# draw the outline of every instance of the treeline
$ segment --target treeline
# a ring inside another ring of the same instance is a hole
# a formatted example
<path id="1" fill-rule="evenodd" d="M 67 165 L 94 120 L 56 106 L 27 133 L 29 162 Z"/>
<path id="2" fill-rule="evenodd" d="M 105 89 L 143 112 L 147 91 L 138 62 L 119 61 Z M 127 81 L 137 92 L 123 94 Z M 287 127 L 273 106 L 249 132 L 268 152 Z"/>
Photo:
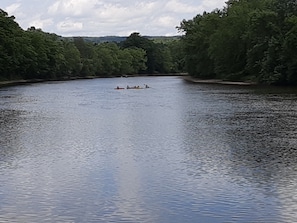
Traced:
<path id="1" fill-rule="evenodd" d="M 81 37 L 69 38 L 64 38 L 55 34 L 47 33 L 39 29 L 32 27 L 25 31 L 15 22 L 14 16 L 10 16 L 4 11 L 0 9 L 0 80 L 35 79 L 57 80 L 78 77 L 94 76 L 103 77 L 132 74 L 144 74 L 178 72 L 184 71 L 184 57 L 181 52 L 181 43 L 178 39 L 164 43 L 158 43 L 143 37 L 138 33 L 133 33 L 123 41 L 121 43 L 109 42 L 99 44 L 86 41 Z"/>
<path id="2" fill-rule="evenodd" d="M 199 14 L 190 20 L 183 20 L 178 30 L 185 32 L 182 38 L 174 38 L 163 41 L 143 37 L 138 33 L 133 33 L 121 42 L 112 42 L 98 43 L 90 41 L 85 41 L 83 37 L 66 38 L 31 27 L 25 31 L 15 22 L 15 18 L 0 9 L 0 80 L 31 79 L 63 79 L 67 78 L 93 76 L 104 77 L 131 74 L 146 74 L 187 72 L 192 76 L 205 79 L 212 78 L 239 81 L 250 81 L 267 84 L 284 85 L 297 85 L 297 4 L 295 0 L 228 0 L 225 8 Z"/>
<path id="3" fill-rule="evenodd" d="M 226 6 L 221 10 L 215 10 L 209 13 L 200 14 L 190 20 L 183 20 L 179 28 L 180 30 L 185 32 L 183 39 L 186 55 L 186 67 L 191 76 L 202 78 L 218 78 L 230 80 L 248 80 L 266 84 L 285 85 L 297 85 L 297 4 L 295 0 L 228 0 Z"/>

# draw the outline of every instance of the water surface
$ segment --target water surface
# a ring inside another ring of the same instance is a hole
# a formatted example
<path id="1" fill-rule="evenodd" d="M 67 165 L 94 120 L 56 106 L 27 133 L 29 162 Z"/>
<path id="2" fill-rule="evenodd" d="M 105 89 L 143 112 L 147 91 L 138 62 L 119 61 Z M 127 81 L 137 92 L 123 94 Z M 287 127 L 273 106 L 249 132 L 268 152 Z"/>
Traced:
<path id="1" fill-rule="evenodd" d="M 210 85 L 202 85 L 190 84 L 177 77 L 141 77 L 86 80 L 63 82 L 53 82 L 5 88 L 0 88 L 0 222 L 171 222 L 297 222 L 297 91 L 289 89 Z M 152 88 L 137 90 L 114 90 L 115 86 L 138 85 L 142 86 L 147 83 Z"/>

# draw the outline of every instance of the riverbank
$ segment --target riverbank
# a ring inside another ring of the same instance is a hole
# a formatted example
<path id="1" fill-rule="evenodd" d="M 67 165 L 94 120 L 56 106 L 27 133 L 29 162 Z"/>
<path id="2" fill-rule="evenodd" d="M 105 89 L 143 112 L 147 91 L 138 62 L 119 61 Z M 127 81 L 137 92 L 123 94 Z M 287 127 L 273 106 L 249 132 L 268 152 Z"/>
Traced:
<path id="1" fill-rule="evenodd" d="M 194 83 L 205 84 L 215 84 L 232 85 L 249 86 L 255 85 L 257 84 L 253 82 L 249 82 L 233 81 L 227 81 L 219 79 L 200 79 L 189 76 L 184 76 L 181 78 L 188 82 Z"/>
<path id="2" fill-rule="evenodd" d="M 21 80 L 2 81 L 0 81 L 0 88 L 3 87 L 13 86 L 29 84 L 35 83 L 39 83 L 51 81 L 67 81 L 76 80 L 87 79 L 106 78 L 114 78 L 123 77 L 128 78 L 135 77 L 139 77 L 144 76 L 142 77 L 149 76 L 180 76 L 185 77 L 188 75 L 185 73 L 171 73 L 169 74 L 153 74 L 127 75 L 123 75 L 109 76 L 103 77 L 95 76 L 77 77 L 64 78 L 56 79 L 39 79 Z"/>
<path id="3" fill-rule="evenodd" d="M 48 79 L 38 79 L 20 80 L 2 81 L 0 81 L 0 88 L 3 87 L 15 86 L 20 85 L 30 84 L 35 83 L 39 83 L 51 81 L 66 81 L 70 80 L 85 79 L 93 79 L 94 77 L 77 77 L 73 78 L 57 79 L 52 79 L 46 80 Z"/>
<path id="4" fill-rule="evenodd" d="M 4 81 L 0 81 L 0 88 L 3 87 L 12 86 L 21 85 L 33 83 L 43 82 L 45 80 L 41 80 L 37 79 L 39 80 L 20 80 Z"/>

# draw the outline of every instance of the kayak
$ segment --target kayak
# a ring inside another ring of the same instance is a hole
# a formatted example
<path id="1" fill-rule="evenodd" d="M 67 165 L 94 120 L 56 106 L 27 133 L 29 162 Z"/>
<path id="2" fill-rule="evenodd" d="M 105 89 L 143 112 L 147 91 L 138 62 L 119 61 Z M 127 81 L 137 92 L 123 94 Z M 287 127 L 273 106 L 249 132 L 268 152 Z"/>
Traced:
<path id="1" fill-rule="evenodd" d="M 135 86 L 131 86 L 133 87 L 128 86 L 125 88 L 117 86 L 117 87 L 113 89 L 117 90 L 130 89 L 142 89 L 149 88 L 148 84 L 147 86 L 146 84 L 145 87 Z"/>
<path id="2" fill-rule="evenodd" d="M 145 89 L 141 87 L 128 87 L 130 88 L 126 88 L 129 89 Z"/>

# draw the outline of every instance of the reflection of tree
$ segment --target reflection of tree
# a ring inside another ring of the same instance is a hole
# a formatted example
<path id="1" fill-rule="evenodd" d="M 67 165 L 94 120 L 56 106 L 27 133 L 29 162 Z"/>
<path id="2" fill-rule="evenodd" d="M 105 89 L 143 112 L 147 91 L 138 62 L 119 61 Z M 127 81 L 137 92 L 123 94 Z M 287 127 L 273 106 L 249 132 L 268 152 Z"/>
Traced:
<path id="1" fill-rule="evenodd" d="M 195 88 L 196 96 L 189 95 L 192 104 L 189 111 L 189 104 L 185 112 L 185 142 L 184 149 L 189 156 L 187 162 L 189 166 L 188 170 L 194 175 L 198 176 L 212 172 L 216 172 L 219 174 L 226 174 L 237 182 L 245 179 L 257 184 L 262 184 L 275 183 L 276 180 L 290 180 L 294 175 L 297 168 L 297 144 L 296 131 L 297 117 L 296 94 L 279 94 L 280 92 L 271 93 L 263 92 L 263 89 L 246 89 L 233 87 L 219 86 L 198 86 Z"/>
<path id="2" fill-rule="evenodd" d="M 262 111 L 236 113 L 229 119 L 230 127 L 227 131 L 227 135 L 230 146 L 230 158 L 235 169 L 241 170 L 243 175 L 248 173 L 253 175 L 245 176 L 252 179 L 259 178 L 260 182 L 265 179 L 270 180 L 277 178 L 289 177 L 297 168 L 297 147 L 296 132 L 295 128 L 297 119 L 294 111 L 283 111 L 286 102 L 282 102 L 277 107 L 281 110 L 274 109 L 273 101 L 262 101 L 267 104 L 263 106 Z"/>
<path id="3" fill-rule="evenodd" d="M 2 165 L 1 162 L 5 163 L 5 165 L 9 165 L 9 163 L 13 160 L 14 154 L 19 152 L 19 148 L 18 146 L 14 146 L 15 144 L 16 137 L 18 133 L 18 130 L 20 118 L 23 112 L 21 111 L 10 109 L 0 109 L 0 146 L 1 144 L 0 151 L 0 165 Z"/>

